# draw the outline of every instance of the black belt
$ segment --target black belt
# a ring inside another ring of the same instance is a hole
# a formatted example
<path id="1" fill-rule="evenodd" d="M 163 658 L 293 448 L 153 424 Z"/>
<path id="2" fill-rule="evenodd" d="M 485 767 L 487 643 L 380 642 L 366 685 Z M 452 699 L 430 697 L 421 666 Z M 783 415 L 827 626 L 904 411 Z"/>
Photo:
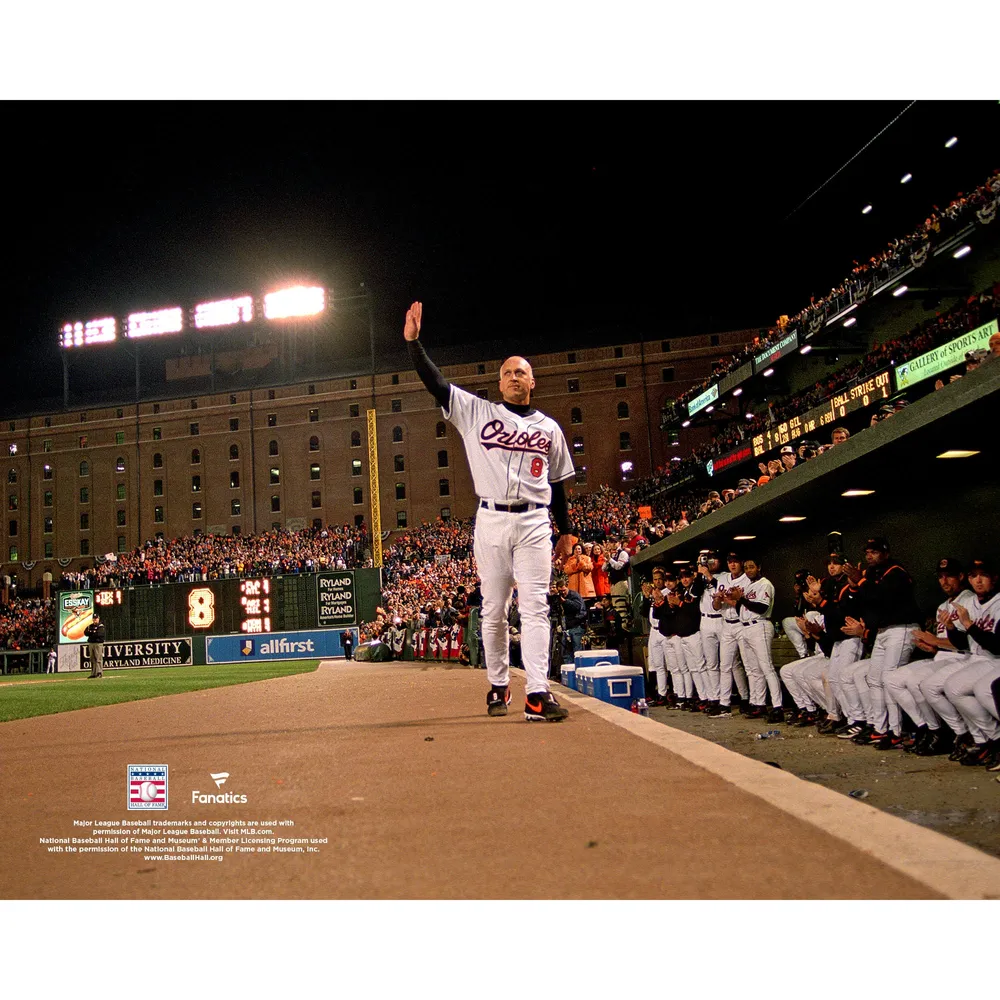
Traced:
<path id="1" fill-rule="evenodd" d="M 492 509 L 503 512 L 521 513 L 542 508 L 545 505 L 527 502 L 515 504 L 504 504 L 493 502 L 486 500 L 481 500 L 480 507 L 487 509 Z"/>
<path id="2" fill-rule="evenodd" d="M 712 614 L 702 613 L 702 617 L 707 618 L 711 618 L 718 619 L 724 617 L 720 614 Z"/>
<path id="3" fill-rule="evenodd" d="M 740 620 L 739 619 L 733 620 L 728 619 L 724 619 L 725 623 L 728 624 L 742 624 Z"/>
<path id="4" fill-rule="evenodd" d="M 768 619 L 759 619 L 749 622 L 740 622 L 745 627 L 749 627 L 755 624 L 762 622 L 768 621 Z"/>

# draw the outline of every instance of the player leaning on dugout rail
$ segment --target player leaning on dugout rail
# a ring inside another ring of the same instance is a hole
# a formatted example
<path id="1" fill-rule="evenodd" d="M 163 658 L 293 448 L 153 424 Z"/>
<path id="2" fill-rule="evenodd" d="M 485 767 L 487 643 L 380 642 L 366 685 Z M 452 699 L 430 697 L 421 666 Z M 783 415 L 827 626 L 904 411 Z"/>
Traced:
<path id="1" fill-rule="evenodd" d="M 565 559 L 574 541 L 563 483 L 576 475 L 564 435 L 555 420 L 531 407 L 530 396 L 535 384 L 530 363 L 516 355 L 505 360 L 501 366 L 499 384 L 503 403 L 492 403 L 447 382 L 431 362 L 419 341 L 423 304 L 414 301 L 407 313 L 403 332 L 415 370 L 442 409 L 443 416 L 461 432 L 478 500 L 473 549 L 482 585 L 482 634 L 491 689 L 487 696 L 488 715 L 505 716 L 510 699 L 509 676 L 509 634 L 506 613 L 516 581 L 522 625 L 522 658 L 526 676 L 525 718 L 530 721 L 560 721 L 568 715 L 548 689 L 548 665 L 550 630 L 547 600 L 553 551 L 549 514 L 550 505 L 560 534 L 555 553 Z"/>

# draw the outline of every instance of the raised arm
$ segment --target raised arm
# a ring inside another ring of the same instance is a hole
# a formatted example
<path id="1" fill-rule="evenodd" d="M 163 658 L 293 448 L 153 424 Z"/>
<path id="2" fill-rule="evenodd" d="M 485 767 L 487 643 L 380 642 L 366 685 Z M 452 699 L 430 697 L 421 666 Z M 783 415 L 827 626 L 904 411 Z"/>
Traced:
<path id="1" fill-rule="evenodd" d="M 413 302 L 407 312 L 404 327 L 404 337 L 407 342 L 408 351 L 415 370 L 429 392 L 433 395 L 439 406 L 447 409 L 450 398 L 450 385 L 431 361 L 419 340 L 422 318 L 422 302 Z"/>

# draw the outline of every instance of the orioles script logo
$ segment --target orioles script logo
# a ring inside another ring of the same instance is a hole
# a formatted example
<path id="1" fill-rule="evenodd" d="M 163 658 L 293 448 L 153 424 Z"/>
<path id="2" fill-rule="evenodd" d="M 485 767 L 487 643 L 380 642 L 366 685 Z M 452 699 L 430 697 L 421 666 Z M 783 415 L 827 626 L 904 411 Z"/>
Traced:
<path id="1" fill-rule="evenodd" d="M 508 430 L 502 420 L 497 419 L 489 422 L 480 430 L 480 441 L 483 447 L 489 450 L 497 448 L 513 451 L 518 451 L 542 455 L 548 455 L 552 443 L 541 431 L 523 432 L 518 432 L 516 427 L 512 430 Z"/>

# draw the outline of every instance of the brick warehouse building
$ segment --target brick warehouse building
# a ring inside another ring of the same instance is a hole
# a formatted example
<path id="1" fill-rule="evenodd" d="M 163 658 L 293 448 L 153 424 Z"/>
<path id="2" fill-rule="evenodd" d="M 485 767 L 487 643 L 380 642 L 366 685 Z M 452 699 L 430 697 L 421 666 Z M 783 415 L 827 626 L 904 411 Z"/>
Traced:
<path id="1" fill-rule="evenodd" d="M 4 574 L 17 574 L 23 586 L 38 586 L 45 571 L 54 576 L 91 565 L 95 555 L 129 550 L 158 535 L 169 538 L 198 533 L 256 533 L 276 526 L 297 529 L 314 524 L 358 523 L 371 520 L 366 413 L 371 401 L 371 375 L 357 374 L 261 388 L 234 390 L 47 413 L 5 420 L 0 433 L 0 457 L 6 464 L 7 509 L 0 552 Z M 753 330 L 532 355 L 537 386 L 532 400 L 561 423 L 578 467 L 577 493 L 639 477 L 666 463 L 675 452 L 658 429 L 661 405 L 710 373 L 713 360 L 745 343 Z M 461 442 L 412 370 L 378 374 L 375 381 L 381 524 L 389 530 L 444 516 L 467 517 L 475 510 L 475 497 Z M 446 378 L 473 392 L 498 400 L 499 359 L 441 367 Z"/>

